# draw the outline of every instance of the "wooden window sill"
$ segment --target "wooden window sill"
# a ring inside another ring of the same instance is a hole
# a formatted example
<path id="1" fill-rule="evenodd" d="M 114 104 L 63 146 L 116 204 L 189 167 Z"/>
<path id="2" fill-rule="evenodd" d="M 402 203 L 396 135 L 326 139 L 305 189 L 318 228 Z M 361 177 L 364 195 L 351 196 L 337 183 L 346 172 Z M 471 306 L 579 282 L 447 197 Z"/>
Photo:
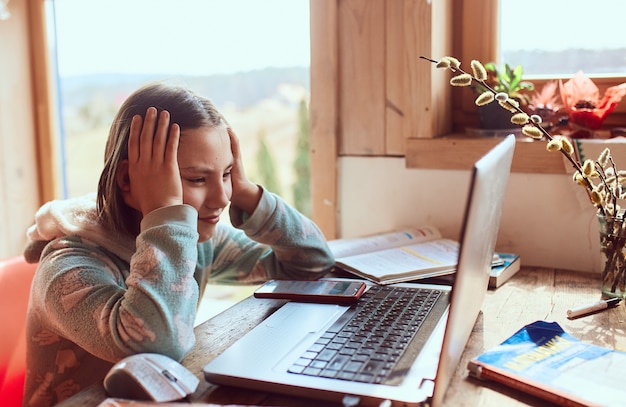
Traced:
<path id="1" fill-rule="evenodd" d="M 475 162 L 502 139 L 498 137 L 478 137 L 459 133 L 437 138 L 425 138 L 421 139 L 411 138 L 407 140 L 406 161 L 406 168 L 469 170 Z M 512 172 L 529 173 L 566 173 L 566 168 L 563 156 L 559 153 L 551 153 L 546 151 L 546 143 L 542 141 L 535 141 L 521 135 L 517 140 L 514 158 L 512 165 Z"/>

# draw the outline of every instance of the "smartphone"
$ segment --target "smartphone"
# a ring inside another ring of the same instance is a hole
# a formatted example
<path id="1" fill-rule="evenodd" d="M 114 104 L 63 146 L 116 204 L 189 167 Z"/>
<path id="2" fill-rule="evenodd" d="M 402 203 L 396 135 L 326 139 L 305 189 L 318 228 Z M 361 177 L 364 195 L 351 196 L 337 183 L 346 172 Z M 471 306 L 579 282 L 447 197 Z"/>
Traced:
<path id="1" fill-rule="evenodd" d="M 270 280 L 257 289 L 254 293 L 255 298 L 264 298 L 285 299 L 303 302 L 331 303 L 340 304 L 350 304 L 356 302 L 365 290 L 366 286 L 364 282 L 353 281 L 327 280 L 302 281 L 298 280 Z"/>

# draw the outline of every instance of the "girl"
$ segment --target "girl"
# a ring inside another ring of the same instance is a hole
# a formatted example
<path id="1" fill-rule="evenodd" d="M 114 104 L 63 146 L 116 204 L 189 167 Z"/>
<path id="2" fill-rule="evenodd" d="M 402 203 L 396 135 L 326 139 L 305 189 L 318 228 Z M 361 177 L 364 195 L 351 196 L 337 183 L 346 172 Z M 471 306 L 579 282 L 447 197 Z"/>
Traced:
<path id="1" fill-rule="evenodd" d="M 86 197 L 46 203 L 36 214 L 35 224 L 28 231 L 29 243 L 25 251 L 26 259 L 40 263 L 33 284 L 28 314 L 27 338 L 28 342 L 24 406 L 51 406 L 102 379 L 113 363 L 128 355 L 143 352 L 157 352 L 179 360 L 195 345 L 193 327 L 197 305 L 208 282 L 240 283 L 259 283 L 268 279 L 315 279 L 329 271 L 335 262 L 322 234 L 314 224 L 278 197 L 248 180 L 244 171 L 237 137 L 211 102 L 183 88 L 156 84 L 139 89 L 124 102 L 113 122 L 106 145 L 105 164 L 98 186 L 97 199 Z M 230 202 L 231 226 L 219 222 L 220 216 Z"/>

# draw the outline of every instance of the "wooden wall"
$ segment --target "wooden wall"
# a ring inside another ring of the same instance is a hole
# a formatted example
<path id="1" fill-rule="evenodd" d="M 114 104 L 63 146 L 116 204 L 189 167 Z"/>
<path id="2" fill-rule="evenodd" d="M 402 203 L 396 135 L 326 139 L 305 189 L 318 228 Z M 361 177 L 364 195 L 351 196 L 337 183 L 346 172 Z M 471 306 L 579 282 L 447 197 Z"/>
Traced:
<path id="1" fill-rule="evenodd" d="M 469 137 L 465 129 L 478 126 L 478 116 L 471 89 L 449 86 L 450 72 L 436 69 L 429 63 L 419 59 L 420 54 L 437 59 L 445 55 L 457 56 L 466 68 L 472 59 L 488 62 L 497 60 L 498 40 L 498 0 L 382 0 L 374 1 L 352 0 L 311 0 L 311 132 L 313 217 L 329 239 L 342 236 L 337 189 L 342 188 L 342 174 L 336 169 L 340 157 L 405 157 L 407 168 L 426 169 L 467 169 L 494 144 L 494 139 Z M 543 147 L 522 140 L 518 144 L 513 165 L 513 172 L 538 173 L 564 173 L 561 157 L 543 154 Z M 626 126 L 626 103 L 622 102 L 605 122 L 606 127 Z M 609 77 L 593 79 L 602 93 L 608 87 L 623 82 L 625 78 Z M 547 80 L 533 81 L 539 90 Z"/>
<path id="2" fill-rule="evenodd" d="M 430 56 L 450 54 L 452 41 L 450 1 L 401 0 L 364 1 L 360 0 L 311 0 L 311 130 L 313 217 L 330 240 L 341 233 L 337 229 L 337 190 L 339 181 L 336 167 L 338 156 L 404 156 L 408 138 L 429 138 L 451 132 L 451 114 L 448 78 L 435 72 L 431 64 L 419 59 L 420 55 Z"/>
<path id="3" fill-rule="evenodd" d="M 15 1 L 8 4 L 12 15 L 9 20 L 0 21 L 0 242 L 0 259 L 20 254 L 24 248 L 26 228 L 31 224 L 40 201 L 37 167 L 37 158 L 35 153 L 36 139 L 36 122 L 33 112 L 34 91 L 31 67 L 33 63 L 30 52 L 27 1 Z"/>
<path id="4" fill-rule="evenodd" d="M 56 99 L 54 82 L 50 79 L 53 75 L 49 61 L 50 50 L 48 44 L 45 11 L 45 0 L 13 1 L 8 4 L 11 16 L 8 20 L 0 21 L 0 233 L 0 259 L 21 254 L 26 243 L 25 236 L 26 230 L 33 222 L 35 212 L 43 202 L 62 197 L 59 156 L 60 141 L 57 133 L 58 123 L 52 101 Z"/>

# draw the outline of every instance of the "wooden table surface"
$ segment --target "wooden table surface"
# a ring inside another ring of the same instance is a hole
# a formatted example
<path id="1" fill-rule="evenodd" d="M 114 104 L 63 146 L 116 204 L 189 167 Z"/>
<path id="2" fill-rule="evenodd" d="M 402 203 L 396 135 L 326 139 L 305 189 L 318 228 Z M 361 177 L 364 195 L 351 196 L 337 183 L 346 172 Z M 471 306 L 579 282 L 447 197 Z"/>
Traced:
<path id="1" fill-rule="evenodd" d="M 526 324 L 539 320 L 558 322 L 567 332 L 584 341 L 616 349 L 626 349 L 626 308 L 622 302 L 618 307 L 570 321 L 565 314 L 568 308 L 600 300 L 600 284 L 598 275 L 545 268 L 522 267 L 519 273 L 498 289 L 488 291 L 482 310 L 445 398 L 446 405 L 461 406 L 546 406 L 552 405 L 522 392 L 494 383 L 481 381 L 467 376 L 467 362 L 487 349 L 497 345 Z M 202 369 L 205 364 L 259 323 L 283 304 L 281 300 L 263 300 L 248 298 L 202 324 L 196 327 L 196 345 L 183 361 L 184 365 L 197 375 L 201 380 L 200 388 L 189 398 L 196 403 L 289 406 L 320 406 L 318 401 L 208 384 L 203 378 Z M 97 384 L 58 405 L 63 406 L 95 406 L 107 397 L 102 385 Z M 333 406 L 325 401 L 324 406 Z"/>

